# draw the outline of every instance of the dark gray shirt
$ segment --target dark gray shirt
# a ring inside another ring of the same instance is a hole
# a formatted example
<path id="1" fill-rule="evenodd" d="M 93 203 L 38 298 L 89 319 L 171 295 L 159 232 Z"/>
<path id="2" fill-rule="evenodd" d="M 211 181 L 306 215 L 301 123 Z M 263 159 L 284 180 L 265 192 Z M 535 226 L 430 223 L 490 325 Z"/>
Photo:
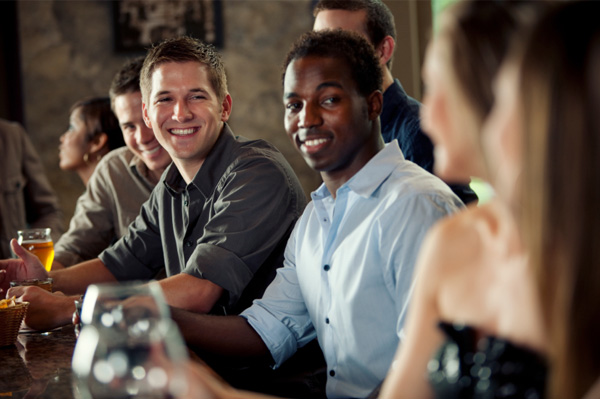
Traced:
<path id="1" fill-rule="evenodd" d="M 237 313 L 250 304 L 252 299 L 259 296 L 274 276 L 275 269 L 282 265 L 285 245 L 294 224 L 306 205 L 306 199 L 301 186 L 291 167 L 279 151 L 263 140 L 248 140 L 234 135 L 226 124 L 216 143 L 191 183 L 187 184 L 174 164 L 170 166 L 124 237 L 100 255 L 101 260 L 118 280 L 149 279 L 164 267 L 168 276 L 184 273 L 208 280 L 222 287 L 226 292 L 212 313 Z"/>

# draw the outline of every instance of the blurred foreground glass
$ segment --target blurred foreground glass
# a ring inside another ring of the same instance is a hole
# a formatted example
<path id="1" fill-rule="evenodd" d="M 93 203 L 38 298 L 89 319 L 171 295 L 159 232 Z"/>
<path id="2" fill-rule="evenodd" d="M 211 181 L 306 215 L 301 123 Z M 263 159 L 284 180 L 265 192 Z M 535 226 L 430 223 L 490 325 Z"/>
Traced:
<path id="1" fill-rule="evenodd" d="M 162 290 L 158 282 L 154 281 L 148 283 L 137 281 L 132 282 L 95 284 L 89 286 L 84 295 L 81 313 L 81 322 L 85 325 L 93 325 L 100 330 L 107 330 L 107 333 L 116 332 L 133 328 L 145 328 L 141 324 L 154 323 L 163 319 L 170 319 L 170 312 L 163 295 Z"/>
<path id="2" fill-rule="evenodd" d="M 188 383 L 183 367 L 188 358 L 187 349 L 176 325 L 170 320 L 167 306 L 158 282 L 147 284 L 136 283 L 120 284 L 101 284 L 89 286 L 84 297 L 81 313 L 82 328 L 73 354 L 72 367 L 77 389 L 82 399 L 95 398 L 143 398 L 147 399 L 184 398 L 188 389 Z"/>
<path id="3" fill-rule="evenodd" d="M 20 245 L 30 252 L 37 256 L 48 272 L 49 270 L 50 272 L 54 257 L 54 247 L 51 235 L 51 228 L 35 228 L 33 229 L 29 229 L 19 230 L 17 233 L 17 240 Z"/>

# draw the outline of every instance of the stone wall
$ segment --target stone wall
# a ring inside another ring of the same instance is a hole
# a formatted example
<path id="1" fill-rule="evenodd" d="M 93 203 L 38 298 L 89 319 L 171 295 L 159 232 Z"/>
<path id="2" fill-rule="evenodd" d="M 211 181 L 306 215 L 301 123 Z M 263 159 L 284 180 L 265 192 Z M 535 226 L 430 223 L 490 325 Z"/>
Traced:
<path id="1" fill-rule="evenodd" d="M 39 150 L 50 180 L 57 191 L 67 220 L 72 216 L 77 197 L 83 192 L 84 187 L 75 173 L 61 171 L 58 167 L 58 153 L 59 137 L 67 129 L 70 107 L 75 101 L 88 96 L 106 95 L 113 74 L 127 58 L 138 54 L 116 54 L 113 48 L 112 4 L 108 1 L 94 0 L 80 1 L 46 0 L 42 1 L 18 1 L 18 7 L 21 47 L 25 123 L 28 131 Z M 223 0 L 224 46 L 222 52 L 228 72 L 229 86 L 233 101 L 233 111 L 230 123 L 235 133 L 251 138 L 265 138 L 283 152 L 298 175 L 307 194 L 319 185 L 320 177 L 308 167 L 289 142 L 283 127 L 283 110 L 281 99 L 280 65 L 291 43 L 303 32 L 312 28 L 311 0 Z M 401 68 L 415 75 L 408 56 L 396 61 L 394 69 Z M 403 13 L 408 3 L 388 1 L 392 10 L 398 9 L 405 21 L 410 16 Z M 410 26 L 400 22 L 399 32 L 410 31 Z M 404 85 L 412 93 L 411 78 Z"/>

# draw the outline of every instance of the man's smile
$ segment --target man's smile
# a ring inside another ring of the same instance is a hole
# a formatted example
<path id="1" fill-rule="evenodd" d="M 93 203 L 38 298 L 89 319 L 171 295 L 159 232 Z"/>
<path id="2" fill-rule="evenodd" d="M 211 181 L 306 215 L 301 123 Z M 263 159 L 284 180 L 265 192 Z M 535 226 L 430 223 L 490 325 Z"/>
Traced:
<path id="1" fill-rule="evenodd" d="M 300 151 L 308 155 L 314 154 L 318 152 L 322 149 L 327 146 L 327 144 L 333 139 L 330 137 L 322 137 L 324 136 L 316 137 L 307 137 L 304 141 L 300 139 L 300 135 L 297 135 L 296 138 L 297 145 Z"/>
<path id="2" fill-rule="evenodd" d="M 192 134 L 196 132 L 197 130 L 197 128 L 171 128 L 173 129 L 168 129 L 169 132 L 174 135 L 180 136 L 184 136 Z"/>

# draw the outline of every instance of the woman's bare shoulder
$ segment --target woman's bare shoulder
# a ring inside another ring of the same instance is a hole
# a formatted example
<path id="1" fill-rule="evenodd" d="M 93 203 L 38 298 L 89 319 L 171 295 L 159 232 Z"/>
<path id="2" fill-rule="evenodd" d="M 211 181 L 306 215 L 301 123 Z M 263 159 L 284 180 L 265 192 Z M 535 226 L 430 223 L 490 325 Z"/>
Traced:
<path id="1" fill-rule="evenodd" d="M 450 272 L 455 273 L 458 268 L 467 267 L 482 258 L 491 250 L 490 246 L 496 240 L 503 222 L 503 212 L 494 202 L 481 206 L 469 207 L 464 211 L 442 220 L 431 229 L 423 245 L 423 260 L 429 264 L 428 268 L 436 268 L 438 273 Z"/>

